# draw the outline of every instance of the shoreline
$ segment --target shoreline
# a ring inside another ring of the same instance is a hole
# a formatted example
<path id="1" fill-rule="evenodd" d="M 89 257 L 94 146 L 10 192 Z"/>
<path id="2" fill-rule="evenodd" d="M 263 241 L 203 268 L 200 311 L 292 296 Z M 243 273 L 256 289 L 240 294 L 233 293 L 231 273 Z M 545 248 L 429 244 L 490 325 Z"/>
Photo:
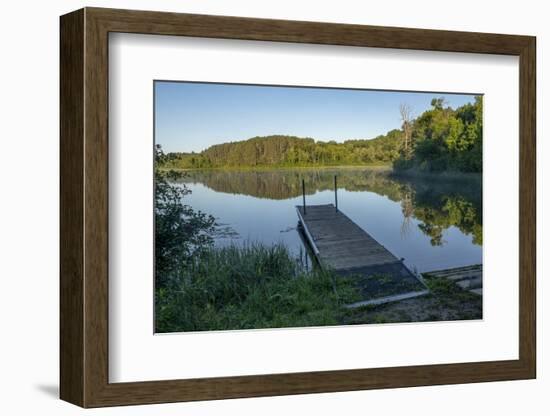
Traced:
<path id="1" fill-rule="evenodd" d="M 268 166 L 246 167 L 227 167 L 205 168 L 181 168 L 161 167 L 157 168 L 162 171 L 192 172 L 193 171 L 268 171 L 301 170 L 319 170 L 342 169 L 371 169 L 392 171 L 393 169 L 392 164 L 373 164 L 371 165 L 341 165 L 319 166 Z"/>
<path id="2" fill-rule="evenodd" d="M 246 167 L 227 167 L 205 168 L 182 168 L 160 167 L 158 169 L 165 172 L 169 171 L 182 172 L 263 172 L 299 170 L 304 171 L 316 171 L 323 170 L 327 171 L 334 170 L 356 170 L 361 169 L 385 172 L 397 178 L 410 179 L 418 178 L 423 179 L 448 180 L 456 181 L 457 180 L 482 180 L 483 172 L 468 172 L 452 171 L 430 172 L 425 172 L 415 169 L 399 170 L 395 170 L 391 164 L 374 164 L 370 165 L 342 165 L 320 166 L 268 166 Z"/>

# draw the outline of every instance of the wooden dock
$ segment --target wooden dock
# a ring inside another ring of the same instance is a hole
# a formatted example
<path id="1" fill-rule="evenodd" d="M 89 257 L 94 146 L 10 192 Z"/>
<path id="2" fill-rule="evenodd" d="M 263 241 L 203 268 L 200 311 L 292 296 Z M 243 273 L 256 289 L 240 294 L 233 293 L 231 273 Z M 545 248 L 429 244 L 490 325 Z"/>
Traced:
<path id="1" fill-rule="evenodd" d="M 340 275 L 355 276 L 365 300 L 348 306 L 353 307 L 380 304 L 420 296 L 429 292 L 421 280 L 416 276 L 394 255 L 332 204 L 306 206 L 305 213 L 302 205 L 296 207 L 301 228 L 315 256 L 322 267 L 330 268 Z"/>

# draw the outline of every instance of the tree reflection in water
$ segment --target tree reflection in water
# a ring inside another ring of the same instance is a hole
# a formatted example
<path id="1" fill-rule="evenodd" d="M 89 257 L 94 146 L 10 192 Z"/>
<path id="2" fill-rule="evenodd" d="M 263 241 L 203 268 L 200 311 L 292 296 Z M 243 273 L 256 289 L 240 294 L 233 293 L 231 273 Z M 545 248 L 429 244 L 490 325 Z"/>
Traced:
<path id="1" fill-rule="evenodd" d="M 307 196 L 320 191 L 334 190 L 334 175 L 338 175 L 338 188 L 353 192 L 372 192 L 385 196 L 391 200 L 400 203 L 404 219 L 400 230 L 404 239 L 410 231 L 412 218 L 419 221 L 418 228 L 429 237 L 433 246 L 444 246 L 443 232 L 454 225 L 463 233 L 472 236 L 472 243 L 482 246 L 482 196 L 481 175 L 473 174 L 409 176 L 396 175 L 389 169 L 340 168 L 342 169 L 300 169 L 255 171 L 245 170 L 205 170 L 188 171 L 181 180 L 185 182 L 200 183 L 217 192 L 244 195 L 275 200 L 283 200 L 302 196 L 301 180 L 305 180 Z"/>

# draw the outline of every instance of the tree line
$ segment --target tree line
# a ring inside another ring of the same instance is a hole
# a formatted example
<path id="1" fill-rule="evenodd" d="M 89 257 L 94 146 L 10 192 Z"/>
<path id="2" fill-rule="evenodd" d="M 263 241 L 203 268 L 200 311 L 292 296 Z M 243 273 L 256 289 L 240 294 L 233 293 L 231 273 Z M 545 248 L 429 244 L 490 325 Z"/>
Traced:
<path id="1" fill-rule="evenodd" d="M 446 106 L 442 98 L 433 98 L 432 107 L 413 120 L 411 108 L 403 104 L 400 108 L 402 123 L 401 129 L 394 129 L 373 139 L 360 139 L 348 140 L 341 143 L 334 141 L 322 142 L 314 139 L 283 135 L 259 136 L 246 140 L 217 144 L 197 153 L 174 152 L 166 154 L 161 167 L 175 169 L 244 168 L 285 167 L 357 166 L 377 164 L 393 165 L 396 170 L 412 169 L 430 172 L 448 170 L 471 172 L 482 172 L 482 99 L 478 96 L 473 103 L 466 104 L 456 109 Z"/>
<path id="2" fill-rule="evenodd" d="M 261 137 L 255 137 L 247 140 L 214 145 L 199 153 L 167 153 L 164 168 L 189 169 L 252 167 L 305 167 L 380 164 L 389 164 L 399 156 L 398 130 L 393 130 L 386 135 L 378 137 L 372 140 L 350 140 L 343 143 L 316 141 L 312 138 L 303 138 L 292 136 L 276 135 Z"/>

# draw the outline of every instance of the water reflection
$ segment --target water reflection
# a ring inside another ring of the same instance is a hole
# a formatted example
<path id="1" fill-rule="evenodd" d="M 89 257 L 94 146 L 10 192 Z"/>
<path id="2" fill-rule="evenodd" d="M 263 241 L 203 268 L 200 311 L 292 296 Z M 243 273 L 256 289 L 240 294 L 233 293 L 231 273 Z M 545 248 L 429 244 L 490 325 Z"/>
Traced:
<path id="1" fill-rule="evenodd" d="M 444 244 L 443 231 L 454 225 L 465 234 L 472 236 L 472 243 L 482 245 L 482 200 L 481 177 L 475 176 L 441 177 L 436 175 L 428 177 L 401 177 L 385 169 L 372 169 L 366 170 L 340 169 L 304 170 L 242 171 L 189 171 L 183 181 L 189 183 L 200 183 L 215 191 L 237 195 L 245 195 L 274 200 L 282 200 L 294 198 L 302 195 L 302 178 L 305 182 L 306 196 L 322 191 L 334 190 L 334 175 L 338 176 L 338 189 L 354 192 L 372 192 L 400 203 L 403 216 L 401 227 L 401 233 L 404 238 L 410 233 L 411 219 L 416 218 L 422 222 L 417 226 L 430 238 L 431 244 L 435 246 Z"/>

